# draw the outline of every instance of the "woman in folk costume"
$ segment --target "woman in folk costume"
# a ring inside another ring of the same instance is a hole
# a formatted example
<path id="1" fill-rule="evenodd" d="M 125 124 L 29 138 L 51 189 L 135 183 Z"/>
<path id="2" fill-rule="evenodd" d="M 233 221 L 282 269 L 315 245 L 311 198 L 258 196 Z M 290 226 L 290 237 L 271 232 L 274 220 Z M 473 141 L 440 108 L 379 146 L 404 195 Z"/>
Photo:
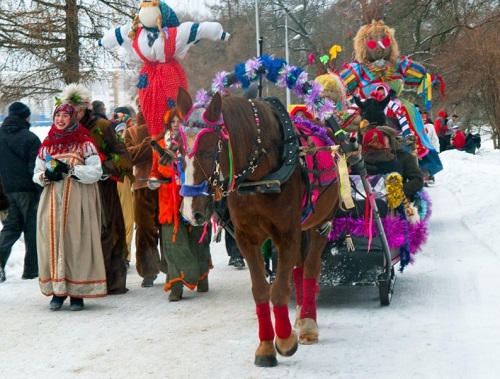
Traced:
<path id="1" fill-rule="evenodd" d="M 431 77 L 420 63 L 413 61 L 409 56 L 399 56 L 399 48 L 395 36 L 394 30 L 385 25 L 384 21 L 375 21 L 361 27 L 354 38 L 355 61 L 346 64 L 340 75 L 346 86 L 347 93 L 351 94 L 358 89 L 361 97 L 367 99 L 380 88 L 385 88 L 391 97 L 386 110 L 387 115 L 398 119 L 403 137 L 408 138 L 412 136 L 416 138 L 416 149 L 420 166 L 432 175 L 441 170 L 442 166 L 437 153 L 424 132 L 424 126 L 421 116 L 413 104 L 399 97 L 405 85 L 422 87 L 418 90 L 428 97 L 431 89 Z M 429 107 L 431 97 L 426 98 Z M 440 80 L 442 78 L 434 77 L 434 79 Z"/>
<path id="2" fill-rule="evenodd" d="M 176 99 L 179 86 L 187 89 L 187 80 L 183 69 L 178 60 L 183 59 L 191 46 L 203 39 L 228 41 L 230 35 L 224 31 L 221 25 L 216 22 L 203 22 L 199 23 L 187 22 L 180 24 L 174 11 L 164 1 L 152 0 L 141 1 L 139 12 L 136 16 L 133 23 L 106 31 L 103 37 L 98 41 L 99 45 L 109 49 L 119 46 L 123 47 L 135 57 L 143 61 L 144 65 L 141 70 L 138 83 L 140 103 L 150 135 L 160 134 L 163 130 L 163 117 L 168 109 L 168 99 Z"/>
<path id="3" fill-rule="evenodd" d="M 117 189 L 117 181 L 121 181 L 126 175 L 132 183 L 136 180 L 132 174 L 133 162 L 124 144 L 117 140 L 113 124 L 107 120 L 94 116 L 90 108 L 91 104 L 90 93 L 85 87 L 79 84 L 70 84 L 64 90 L 59 101 L 73 105 L 77 111 L 77 119 L 84 128 L 88 130 L 98 150 L 102 162 L 103 176 L 98 183 L 101 200 L 103 223 L 101 237 L 101 241 L 106 270 L 108 294 L 123 294 L 128 291 L 126 287 L 127 263 L 126 259 L 128 254 L 125 233 L 125 226 L 123 214 Z"/>
<path id="4" fill-rule="evenodd" d="M 166 163 L 168 154 L 163 151 L 165 147 L 169 148 L 175 144 L 175 139 L 181 125 L 181 119 L 177 108 L 173 108 L 165 115 L 165 125 L 166 129 L 165 138 L 160 140 L 157 145 L 153 143 L 152 146 L 160 146 L 155 148 L 153 152 L 153 162 L 148 184 L 150 189 L 159 189 L 159 220 L 161 225 L 162 241 L 162 253 L 166 260 L 168 269 L 167 274 L 167 281 L 164 287 L 165 291 L 171 290 L 168 301 L 178 301 L 182 299 L 184 285 L 193 291 L 197 286 L 197 292 L 207 292 L 209 288 L 208 283 L 208 274 L 212 266 L 209 246 L 210 240 L 210 227 L 193 226 L 184 221 L 179 211 L 179 207 L 182 199 L 180 194 L 181 174 L 182 162 Z"/>
<path id="5" fill-rule="evenodd" d="M 83 310 L 83 298 L 103 297 L 107 295 L 106 275 L 100 237 L 101 233 L 101 203 L 97 183 L 102 175 L 101 161 L 95 144 L 88 131 L 77 122 L 77 110 L 70 104 L 63 104 L 55 107 L 53 123 L 48 135 L 41 145 L 36 162 L 33 179 L 37 183 L 44 187 L 38 209 L 38 227 L 37 240 L 39 271 L 39 283 L 42 293 L 47 296 L 53 296 L 49 308 L 56 311 L 61 308 L 66 298 L 70 296 L 70 310 Z"/>

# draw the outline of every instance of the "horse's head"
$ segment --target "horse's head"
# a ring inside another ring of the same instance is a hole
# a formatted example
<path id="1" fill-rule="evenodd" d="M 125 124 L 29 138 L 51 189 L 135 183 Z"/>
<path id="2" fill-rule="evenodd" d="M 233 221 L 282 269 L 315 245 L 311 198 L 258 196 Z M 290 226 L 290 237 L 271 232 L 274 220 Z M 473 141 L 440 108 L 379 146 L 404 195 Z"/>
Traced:
<path id="1" fill-rule="evenodd" d="M 368 121 L 370 125 L 379 126 L 386 125 L 386 117 L 384 111 L 390 100 L 390 95 L 387 95 L 384 99 L 380 101 L 373 98 L 370 98 L 362 102 L 359 97 L 353 96 L 354 100 L 356 104 L 361 110 L 361 118 Z"/>
<path id="2" fill-rule="evenodd" d="M 183 216 L 193 225 L 203 225 L 209 221 L 213 213 L 213 198 L 220 187 L 221 175 L 220 167 L 223 145 L 227 137 L 223 129 L 222 113 L 222 100 L 220 94 L 215 94 L 207 107 L 197 105 L 193 107 L 193 102 L 188 92 L 179 87 L 177 102 L 179 108 L 184 116 L 183 126 L 181 128 L 182 143 L 180 147 L 180 151 L 183 158 L 184 180 L 181 190 L 181 194 L 184 198 L 180 210 Z"/>

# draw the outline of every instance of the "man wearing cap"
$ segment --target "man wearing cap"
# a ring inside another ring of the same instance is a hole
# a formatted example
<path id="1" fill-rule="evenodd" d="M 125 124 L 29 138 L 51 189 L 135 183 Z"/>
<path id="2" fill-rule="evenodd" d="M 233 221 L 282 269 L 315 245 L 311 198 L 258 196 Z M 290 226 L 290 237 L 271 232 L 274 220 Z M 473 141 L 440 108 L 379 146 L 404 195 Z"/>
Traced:
<path id="1" fill-rule="evenodd" d="M 0 233 L 0 283 L 6 280 L 5 267 L 13 246 L 23 232 L 26 249 L 22 279 L 33 279 L 38 277 L 38 267 L 36 237 L 36 226 L 37 212 L 41 189 L 32 180 L 36 158 L 41 142 L 37 135 L 29 131 L 30 125 L 29 121 L 31 112 L 28 106 L 20 102 L 13 102 L 8 109 L 8 115 L 5 119 L 0 129 L 0 174 L 5 192 L 8 196 L 10 205 L 7 211 L 7 217 L 2 221 L 3 227 Z"/>
<path id="2" fill-rule="evenodd" d="M 454 125 L 452 129 L 453 133 L 451 137 L 451 147 L 449 148 L 459 149 L 463 149 L 466 143 L 466 138 L 463 132 L 460 130 L 458 125 Z"/>

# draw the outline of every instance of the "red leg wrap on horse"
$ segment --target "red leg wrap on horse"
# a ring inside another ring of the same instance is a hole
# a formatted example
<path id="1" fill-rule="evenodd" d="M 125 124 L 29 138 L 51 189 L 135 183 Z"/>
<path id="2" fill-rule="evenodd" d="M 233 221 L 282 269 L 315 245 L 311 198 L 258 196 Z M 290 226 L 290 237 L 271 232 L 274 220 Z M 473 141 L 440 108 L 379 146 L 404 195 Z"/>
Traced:
<path id="1" fill-rule="evenodd" d="M 310 318 L 316 321 L 316 294 L 317 290 L 316 279 L 303 279 L 304 286 L 303 287 L 303 303 L 301 309 L 301 319 L 306 318 Z"/>
<path id="2" fill-rule="evenodd" d="M 292 272 L 293 276 L 296 294 L 296 304 L 300 306 L 302 305 L 303 301 L 303 266 L 294 268 Z"/>
<path id="3" fill-rule="evenodd" d="M 283 305 L 281 306 L 274 306 L 273 308 L 275 319 L 275 323 L 276 335 L 280 338 L 285 339 L 289 337 L 291 333 L 292 327 L 289 318 L 288 305 Z"/>
<path id="4" fill-rule="evenodd" d="M 271 314 L 270 307 L 269 303 L 263 303 L 261 304 L 256 304 L 256 313 L 258 318 L 259 330 L 259 337 L 260 341 L 274 341 L 274 332 L 272 323 L 271 318 Z"/>

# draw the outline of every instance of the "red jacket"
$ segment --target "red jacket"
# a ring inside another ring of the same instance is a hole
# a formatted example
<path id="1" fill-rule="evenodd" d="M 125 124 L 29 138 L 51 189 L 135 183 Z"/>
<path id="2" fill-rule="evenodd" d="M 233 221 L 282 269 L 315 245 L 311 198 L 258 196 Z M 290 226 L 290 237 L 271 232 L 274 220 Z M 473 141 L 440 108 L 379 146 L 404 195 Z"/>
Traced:
<path id="1" fill-rule="evenodd" d="M 462 131 L 458 130 L 457 130 L 451 140 L 452 145 L 457 149 L 463 149 L 466 143 L 466 139 L 464 134 Z"/>
<path id="2" fill-rule="evenodd" d="M 447 113 L 443 110 L 439 110 L 438 113 L 438 119 L 437 117 L 434 123 L 435 130 L 438 137 L 444 137 L 445 134 L 447 130 L 446 121 Z"/>
<path id="3" fill-rule="evenodd" d="M 172 182 L 168 183 L 162 183 L 158 190 L 159 198 L 159 220 L 160 224 L 173 224 L 176 229 L 178 222 L 179 207 L 182 199 L 180 195 L 180 187 L 175 180 L 178 175 L 174 167 L 174 164 L 168 165 L 159 165 L 159 155 L 154 149 L 152 157 L 153 158 L 151 172 L 148 179 L 172 179 Z M 161 147 L 165 148 L 165 140 L 163 138 L 158 142 Z"/>

